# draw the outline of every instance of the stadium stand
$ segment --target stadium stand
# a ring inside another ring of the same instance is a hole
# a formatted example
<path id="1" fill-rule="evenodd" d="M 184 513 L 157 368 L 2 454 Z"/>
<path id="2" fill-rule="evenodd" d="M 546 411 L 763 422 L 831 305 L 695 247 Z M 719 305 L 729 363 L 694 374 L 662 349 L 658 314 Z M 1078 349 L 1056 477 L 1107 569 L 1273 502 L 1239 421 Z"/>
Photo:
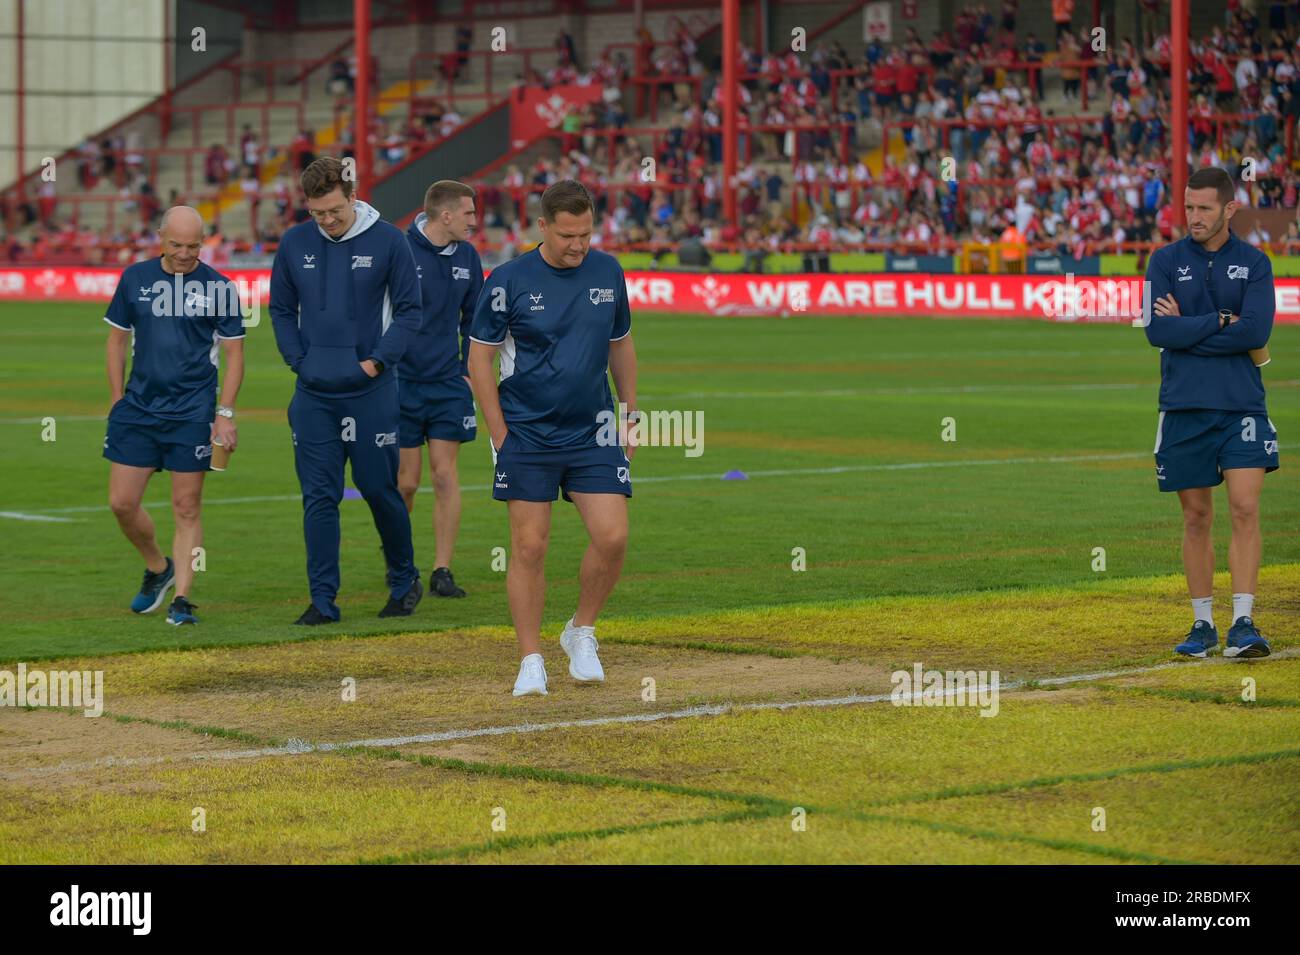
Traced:
<path id="1" fill-rule="evenodd" d="M 963 6 L 951 24 L 906 25 L 892 43 L 861 40 L 860 4 L 789 4 L 775 13 L 773 40 L 807 23 L 807 53 L 743 46 L 737 222 L 722 217 L 720 58 L 716 7 L 649 11 L 639 36 L 625 12 L 571 19 L 557 33 L 554 19 L 520 19 L 507 54 L 490 49 L 489 18 L 378 26 L 372 38 L 376 107 L 366 145 L 384 207 L 414 214 L 410 196 L 432 178 L 455 176 L 479 188 L 485 255 L 505 256 L 531 242 L 537 195 L 556 178 L 577 177 L 598 197 L 601 245 L 659 261 L 690 241 L 714 253 L 744 253 L 744 268 L 761 268 L 765 254 L 794 251 L 816 268 L 830 251 L 959 254 L 971 246 L 999 247 L 1009 268 L 1028 250 L 1073 257 L 1142 250 L 1171 237 L 1167 4 L 1143 0 L 1140 37 L 1123 30 L 1101 51 L 1081 10 L 1067 22 L 1007 0 Z M 68 149 L 77 176 L 46 184 L 34 173 L 0 192 L 5 261 L 98 264 L 129 261 L 150 248 L 159 210 L 179 200 L 197 205 L 212 227 L 205 258 L 268 256 L 283 229 L 304 217 L 295 175 L 314 155 L 356 156 L 351 100 L 357 71 L 347 30 L 291 32 L 247 28 L 241 50 L 133 116 Z M 1192 165 L 1225 165 L 1240 182 L 1243 235 L 1278 252 L 1300 250 L 1293 130 L 1300 111 L 1300 27 L 1293 4 L 1266 25 L 1244 4 L 1230 4 L 1224 23 L 1195 18 L 1192 45 Z M 510 141 L 505 119 L 510 100 L 538 94 L 551 106 L 544 126 L 526 142 Z M 546 94 L 586 88 L 578 100 Z"/>

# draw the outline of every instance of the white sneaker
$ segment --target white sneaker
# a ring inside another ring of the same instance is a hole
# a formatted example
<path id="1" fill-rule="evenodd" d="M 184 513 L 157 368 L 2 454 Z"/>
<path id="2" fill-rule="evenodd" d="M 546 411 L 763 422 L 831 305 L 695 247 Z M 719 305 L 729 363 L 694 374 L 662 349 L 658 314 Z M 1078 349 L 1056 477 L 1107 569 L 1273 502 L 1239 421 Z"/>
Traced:
<path id="1" fill-rule="evenodd" d="M 597 654 L 598 644 L 594 634 L 594 626 L 575 626 L 573 618 L 569 619 L 559 641 L 570 660 L 569 673 L 578 682 L 603 682 L 605 677 L 603 668 Z"/>
<path id="2" fill-rule="evenodd" d="M 530 694 L 547 695 L 547 677 L 542 656 L 537 653 L 532 653 L 522 659 L 518 676 L 513 689 L 513 696 L 517 697 Z"/>

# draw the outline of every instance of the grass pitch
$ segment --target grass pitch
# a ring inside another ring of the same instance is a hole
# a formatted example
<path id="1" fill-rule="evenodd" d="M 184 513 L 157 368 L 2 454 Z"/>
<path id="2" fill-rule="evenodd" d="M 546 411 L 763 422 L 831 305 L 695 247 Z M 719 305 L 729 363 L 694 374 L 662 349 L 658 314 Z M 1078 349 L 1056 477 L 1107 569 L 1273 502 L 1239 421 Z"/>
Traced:
<path id="1" fill-rule="evenodd" d="M 637 316 L 642 408 L 704 412 L 704 455 L 650 446 L 635 455 L 629 563 L 599 628 L 609 683 L 575 687 L 553 638 L 573 608 L 583 533 L 573 509 L 557 504 L 548 569 L 547 646 L 552 696 L 513 700 L 515 657 L 495 547 L 509 547 L 504 507 L 490 500 L 485 438 L 463 448 L 464 514 L 454 567 L 469 599 L 425 602 L 407 622 L 374 618 L 386 595 L 377 539 L 363 501 L 343 502 L 343 624 L 306 635 L 289 625 L 307 603 L 301 518 L 285 409 L 293 387 L 266 324 L 249 330 L 247 379 L 239 403 L 240 449 L 229 472 L 209 475 L 205 490 L 206 565 L 192 595 L 203 623 L 180 630 L 125 610 L 142 571 L 105 505 L 103 326 L 95 305 L 6 306 L 0 329 L 6 362 L 0 373 L 0 575 L 5 593 L 0 664 L 104 670 L 105 717 L 1 707 L 0 862 L 227 861 L 438 862 L 1296 862 L 1300 662 L 1292 656 L 1300 609 L 1300 483 L 1286 447 L 1300 420 L 1300 329 L 1278 326 L 1265 376 L 1284 465 L 1267 479 L 1262 507 L 1266 552 L 1255 616 L 1277 652 L 1269 661 L 1160 666 L 1187 625 L 1177 500 L 1156 492 L 1152 458 L 1157 380 L 1155 352 L 1135 328 L 1015 322 Z M 1005 689 L 996 719 L 969 708 L 897 708 L 885 703 L 811 704 L 888 694 L 892 670 L 926 667 L 999 670 Z M 421 494 L 415 518 L 417 564 L 429 571 L 432 494 Z M 148 499 L 165 545 L 171 531 L 166 475 L 155 477 Z M 1217 550 L 1226 567 L 1226 501 L 1218 494 Z M 1227 630 L 1227 574 L 1216 579 L 1219 627 Z M 1246 792 L 1266 821 L 1234 811 Z M 345 703 L 339 687 L 350 676 L 357 700 Z"/>

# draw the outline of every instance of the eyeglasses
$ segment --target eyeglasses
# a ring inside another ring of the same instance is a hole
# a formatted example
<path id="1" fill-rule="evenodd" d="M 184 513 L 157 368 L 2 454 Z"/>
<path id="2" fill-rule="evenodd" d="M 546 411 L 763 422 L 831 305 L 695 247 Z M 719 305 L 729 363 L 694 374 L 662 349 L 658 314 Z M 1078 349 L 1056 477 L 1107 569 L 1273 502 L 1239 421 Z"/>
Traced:
<path id="1" fill-rule="evenodd" d="M 339 218 L 343 215 L 347 208 L 346 206 L 342 206 L 324 210 L 308 210 L 309 214 L 315 219 L 319 220 L 326 219 L 335 219 Z"/>

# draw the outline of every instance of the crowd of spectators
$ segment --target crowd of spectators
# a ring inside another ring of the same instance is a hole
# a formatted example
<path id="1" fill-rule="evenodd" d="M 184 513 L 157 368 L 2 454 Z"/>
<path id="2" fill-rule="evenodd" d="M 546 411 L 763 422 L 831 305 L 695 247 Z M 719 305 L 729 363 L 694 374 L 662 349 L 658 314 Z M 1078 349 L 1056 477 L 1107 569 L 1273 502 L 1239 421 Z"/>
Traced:
<path id="1" fill-rule="evenodd" d="M 961 242 L 993 243 L 1009 234 L 1042 249 L 1079 257 L 1172 238 L 1169 48 L 1166 0 L 1141 0 L 1143 35 L 1138 43 L 1126 35 L 1102 49 L 1069 0 L 1054 1 L 1055 36 L 1020 31 L 1018 0 L 969 5 L 927 40 L 909 27 L 897 43 L 867 42 L 852 53 L 838 42 L 816 44 L 808 53 L 764 53 L 742 46 L 737 120 L 741 138 L 736 223 L 723 218 L 722 158 L 723 101 L 719 63 L 705 62 L 695 39 L 679 20 L 662 43 L 642 34 L 633 57 L 654 81 L 643 85 L 664 117 L 659 133 L 634 130 L 625 96 L 635 67 L 622 52 L 580 64 L 572 36 L 556 34 L 554 66 L 518 75 L 514 87 L 600 84 L 601 98 L 557 117 L 552 155 L 510 165 L 480 192 L 485 225 L 520 243 L 534 210 L 525 199 L 561 177 L 583 180 L 598 199 L 600 244 L 670 248 L 687 241 L 777 248 L 795 243 L 953 252 Z M 1300 4 L 1269 5 L 1267 31 L 1249 3 L 1232 2 L 1225 23 L 1192 40 L 1189 166 L 1224 165 L 1239 179 L 1239 201 L 1258 208 L 1296 209 L 1299 190 L 1286 139 L 1300 112 Z M 295 174 L 319 154 L 356 155 L 349 114 L 337 139 L 325 150 L 303 129 L 288 146 L 283 175 L 270 188 L 261 181 L 262 164 L 278 154 L 245 126 L 237 146 L 214 143 L 203 158 L 203 185 L 212 192 L 237 184 L 249 203 L 254 233 L 235 239 L 241 247 L 268 244 L 302 215 Z M 78 164 L 79 184 L 88 192 L 104 179 L 120 191 L 146 232 L 162 207 L 131 143 L 108 141 L 83 145 Z M 377 118 L 369 134 L 377 173 L 382 174 L 465 121 L 452 105 L 432 95 L 399 119 Z M 32 200 L 4 196 L 3 220 L 36 219 L 50 247 L 86 238 L 54 216 L 55 191 L 46 188 Z M 467 67 L 473 32 L 464 26 L 438 68 L 442 83 L 455 83 Z M 355 63 L 339 60 L 326 80 L 345 110 L 355 82 Z M 1285 235 L 1254 226 L 1245 237 L 1257 242 L 1300 241 L 1294 215 Z M 865 155 L 884 143 L 883 159 L 866 162 Z M 121 236 L 100 234 L 96 244 L 112 244 Z"/>

